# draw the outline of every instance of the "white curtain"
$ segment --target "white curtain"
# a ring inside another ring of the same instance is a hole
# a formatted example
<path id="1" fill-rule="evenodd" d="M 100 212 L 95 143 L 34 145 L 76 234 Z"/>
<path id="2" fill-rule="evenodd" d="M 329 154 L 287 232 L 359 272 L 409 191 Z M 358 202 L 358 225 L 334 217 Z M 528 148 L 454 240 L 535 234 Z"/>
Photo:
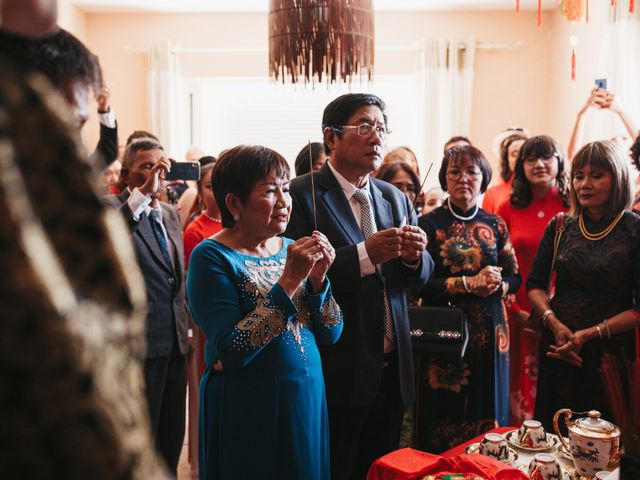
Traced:
<path id="1" fill-rule="evenodd" d="M 179 46 L 170 41 L 152 44 L 149 49 L 149 70 L 148 75 L 149 89 L 149 105 L 151 130 L 160 140 L 168 155 L 178 160 L 182 160 L 188 147 L 188 116 L 186 112 L 183 87 L 178 50 Z"/>
<path id="2" fill-rule="evenodd" d="M 469 136 L 476 43 L 474 39 L 425 39 L 418 55 L 417 62 L 418 77 L 421 84 L 419 104 L 422 105 L 421 130 L 424 134 L 425 165 L 421 165 L 421 171 L 425 171 L 433 160 L 434 165 L 427 181 L 428 186 L 437 184 L 437 173 L 441 164 L 443 144 L 452 136 L 457 135 Z"/>
<path id="3" fill-rule="evenodd" d="M 616 95 L 624 112 L 630 116 L 636 124 L 640 124 L 640 64 L 638 60 L 640 53 L 640 5 L 636 5 L 635 12 L 631 15 L 628 11 L 629 5 L 628 1 L 618 1 L 610 10 L 610 18 L 603 33 L 599 61 L 600 76 L 608 79 L 607 87 Z M 596 139 L 608 138 L 622 134 L 627 135 L 626 130 L 616 114 L 612 112 L 604 112 L 588 123 L 587 138 Z"/>

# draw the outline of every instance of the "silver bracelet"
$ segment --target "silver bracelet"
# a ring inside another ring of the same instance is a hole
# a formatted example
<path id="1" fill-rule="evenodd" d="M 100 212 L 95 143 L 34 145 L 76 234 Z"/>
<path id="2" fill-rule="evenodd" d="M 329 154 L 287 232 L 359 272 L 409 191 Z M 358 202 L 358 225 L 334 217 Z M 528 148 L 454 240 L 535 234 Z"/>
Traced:
<path id="1" fill-rule="evenodd" d="M 611 333 L 609 328 L 608 321 L 607 319 L 604 319 L 603 324 L 604 322 L 605 329 L 607 336 L 607 338 L 611 339 Z"/>
<path id="2" fill-rule="evenodd" d="M 471 293 L 471 291 L 468 286 L 466 280 L 466 276 L 463 275 L 462 277 L 462 281 L 464 288 L 467 293 Z"/>
<path id="3" fill-rule="evenodd" d="M 555 315 L 555 313 L 552 309 L 548 309 L 542 314 L 541 318 L 542 322 L 543 325 L 547 325 L 547 319 L 551 314 Z"/>
<path id="4" fill-rule="evenodd" d="M 596 329 L 599 336 L 600 340 L 604 340 L 601 329 L 599 324 L 596 324 Z"/>

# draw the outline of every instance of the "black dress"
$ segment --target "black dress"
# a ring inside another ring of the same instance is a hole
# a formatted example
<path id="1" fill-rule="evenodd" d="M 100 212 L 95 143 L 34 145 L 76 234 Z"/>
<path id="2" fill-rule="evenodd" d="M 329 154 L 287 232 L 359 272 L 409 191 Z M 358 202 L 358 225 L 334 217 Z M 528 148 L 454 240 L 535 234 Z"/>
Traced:
<path id="1" fill-rule="evenodd" d="M 626 211 L 622 218 L 609 235 L 598 241 L 588 240 L 581 234 L 577 218 L 565 217 L 565 229 L 559 245 L 556 263 L 555 293 L 549 303 L 560 321 L 573 331 L 591 327 L 617 314 L 630 309 L 638 310 L 636 296 L 640 288 L 640 216 Z M 548 429 L 552 428 L 553 415 L 559 408 L 569 408 L 577 412 L 595 409 L 602 413 L 603 418 L 614 420 L 599 373 L 603 353 L 608 352 L 617 356 L 622 363 L 635 358 L 634 332 L 619 333 L 606 340 L 595 339 L 586 343 L 580 353 L 584 363 L 582 367 L 576 367 L 566 362 L 546 357 L 550 345 L 554 343 L 554 337 L 550 329 L 544 327 L 540 345 L 540 357 L 535 417 Z M 556 218 L 546 228 L 527 280 L 526 289 L 546 289 L 552 259 Z M 613 217 L 604 218 L 598 222 L 593 222 L 585 215 L 586 230 L 592 233 L 603 231 L 613 221 Z"/>
<path id="2" fill-rule="evenodd" d="M 428 235 L 428 250 L 435 263 L 434 275 L 420 294 L 426 305 L 453 305 L 463 308 L 466 315 L 469 329 L 469 342 L 464 358 L 419 358 L 421 375 L 418 381 L 419 404 L 417 419 L 417 446 L 422 450 L 439 453 L 498 425 L 506 425 L 509 417 L 509 335 L 505 309 L 499 291 L 485 298 L 466 293 L 461 277 L 475 275 L 487 265 L 502 266 L 502 277 L 509 285 L 509 293 L 515 293 L 522 283 L 514 251 L 506 225 L 502 219 L 481 209 L 469 220 L 456 219 L 445 204 L 419 220 L 419 225 Z M 469 218 L 474 211 L 456 213 Z"/>

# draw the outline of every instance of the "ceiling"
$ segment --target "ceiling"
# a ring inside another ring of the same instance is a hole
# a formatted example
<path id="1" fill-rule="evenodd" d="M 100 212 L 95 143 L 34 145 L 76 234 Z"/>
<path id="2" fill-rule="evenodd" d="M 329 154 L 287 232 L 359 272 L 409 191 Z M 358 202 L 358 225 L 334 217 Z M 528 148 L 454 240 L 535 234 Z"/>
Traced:
<path id="1" fill-rule="evenodd" d="M 69 0 L 85 12 L 120 12 L 127 11 L 168 13 L 179 12 L 268 12 L 270 0 Z M 433 11 L 452 10 L 515 10 L 516 0 L 374 0 L 374 7 L 376 11 Z M 536 10 L 538 5 L 538 0 L 520 0 L 521 10 Z M 561 0 L 542 0 L 542 8 L 546 10 L 556 8 Z"/>

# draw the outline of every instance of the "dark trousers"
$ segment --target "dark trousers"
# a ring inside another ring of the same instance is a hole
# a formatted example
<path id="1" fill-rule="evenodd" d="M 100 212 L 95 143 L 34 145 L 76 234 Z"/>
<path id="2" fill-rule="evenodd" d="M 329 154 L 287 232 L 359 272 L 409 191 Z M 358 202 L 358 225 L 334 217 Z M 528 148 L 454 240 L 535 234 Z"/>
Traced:
<path id="1" fill-rule="evenodd" d="M 388 354 L 389 365 L 384 368 L 380 389 L 373 403 L 365 407 L 358 407 L 328 404 L 331 449 L 331 480 L 364 480 L 372 461 L 398 448 L 404 409 L 400 393 L 397 354 Z"/>
<path id="2" fill-rule="evenodd" d="M 157 450 L 165 461 L 170 471 L 176 474 L 180 454 L 184 439 L 185 427 L 186 371 L 186 355 L 181 355 L 176 344 L 168 356 L 146 359 L 144 365 L 144 374 L 151 429 L 154 436 Z"/>

